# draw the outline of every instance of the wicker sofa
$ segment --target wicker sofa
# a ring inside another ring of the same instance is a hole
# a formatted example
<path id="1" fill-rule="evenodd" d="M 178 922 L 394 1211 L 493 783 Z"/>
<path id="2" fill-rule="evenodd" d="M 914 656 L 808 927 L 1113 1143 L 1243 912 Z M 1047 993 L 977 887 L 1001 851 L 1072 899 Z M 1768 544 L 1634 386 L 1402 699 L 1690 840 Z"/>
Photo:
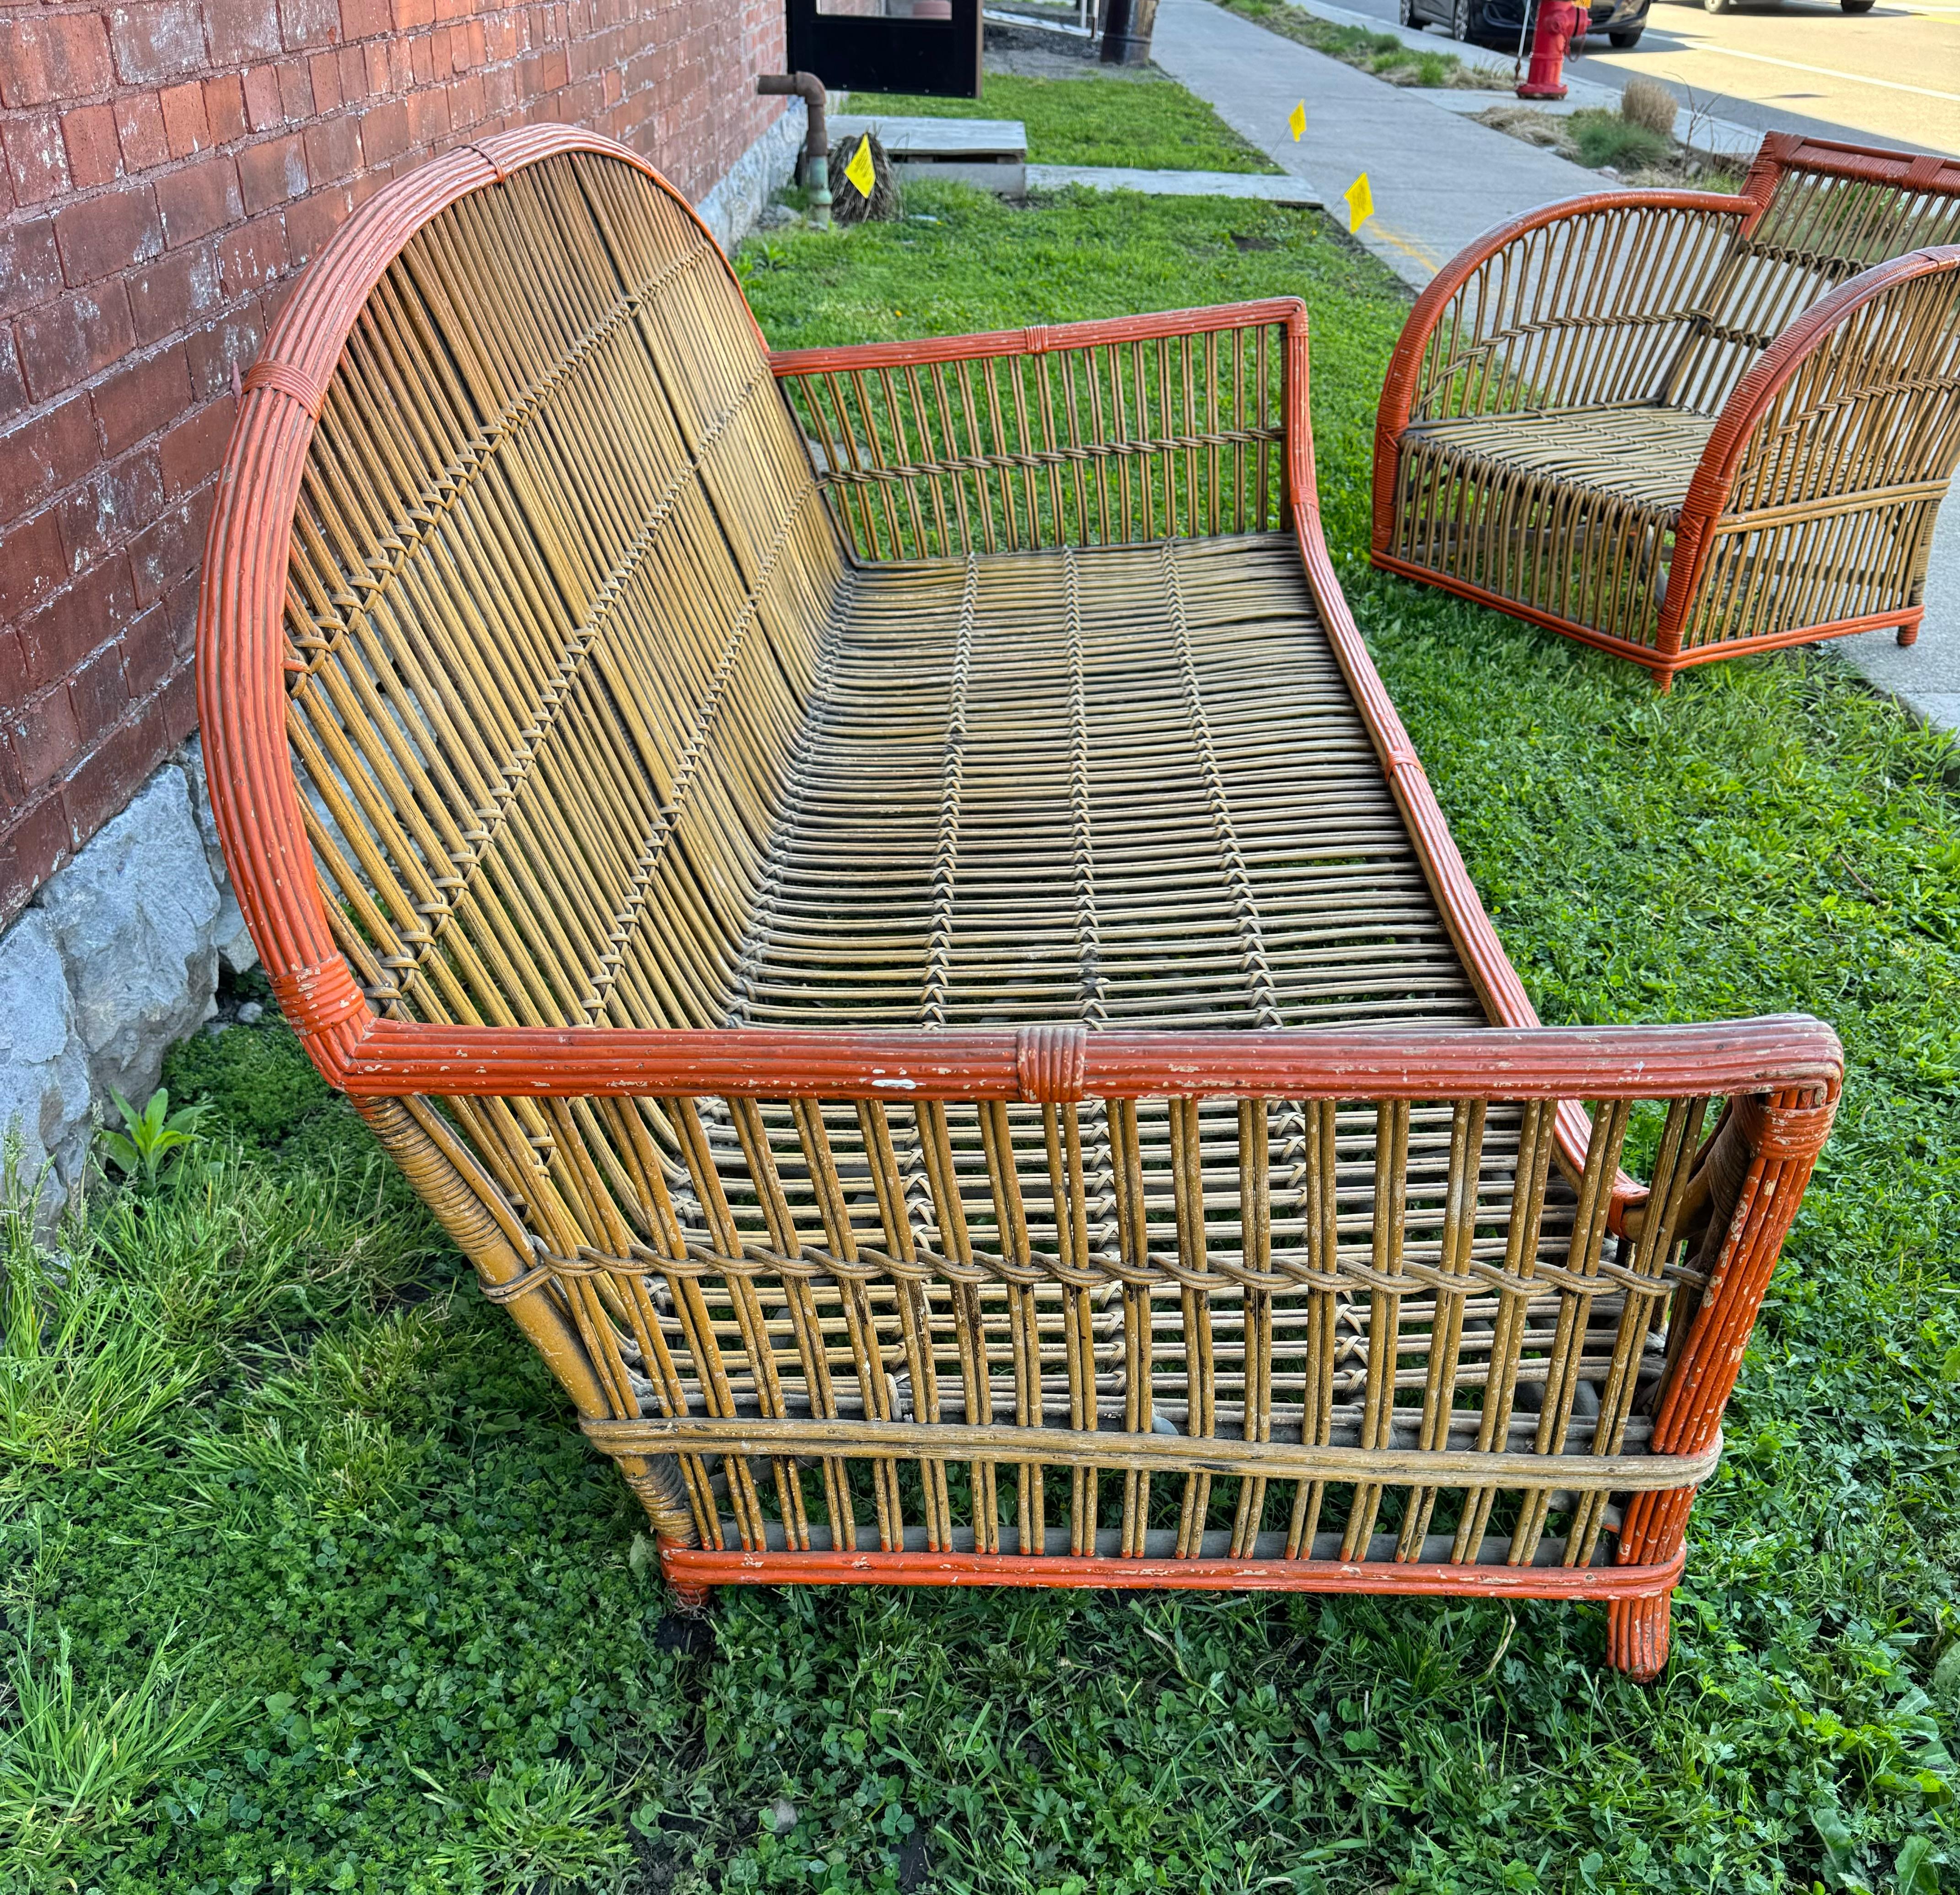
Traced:
<path id="1" fill-rule="evenodd" d="M 1590 1598 L 1608 1605 L 1610 1662 L 1645 1677 L 1660 1666 L 1689 1503 L 1720 1453 L 1719 1416 L 1840 1088 L 1836 1039 L 1814 1020 L 1553 1031 L 1535 1024 L 1334 581 L 1315 509 L 1303 311 L 1293 301 L 922 343 L 770 355 L 721 255 L 682 201 L 623 148 L 552 127 L 457 150 L 362 206 L 297 286 L 247 384 L 211 527 L 199 627 L 199 703 L 215 809 L 240 897 L 285 1015 L 558 1375 L 585 1430 L 642 1500 L 682 1598 L 728 1583 L 1237 1586 Z"/>
<path id="2" fill-rule="evenodd" d="M 1934 521 L 1960 453 L 1960 161 L 1770 134 L 1735 196 L 1675 190 L 1616 190 L 1545 207 L 1498 227 L 1453 260 L 1419 297 L 1395 352 L 1377 414 L 1372 557 L 1378 566 L 1489 604 L 1647 667 L 1663 690 L 1683 667 L 1864 629 L 1895 629 L 1901 645 L 1917 639 Z"/>

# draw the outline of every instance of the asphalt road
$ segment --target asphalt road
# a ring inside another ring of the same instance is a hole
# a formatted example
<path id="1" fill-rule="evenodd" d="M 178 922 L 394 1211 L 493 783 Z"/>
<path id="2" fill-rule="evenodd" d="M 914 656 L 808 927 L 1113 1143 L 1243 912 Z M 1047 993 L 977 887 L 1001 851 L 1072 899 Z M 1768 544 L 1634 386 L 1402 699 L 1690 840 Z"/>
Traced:
<path id="1" fill-rule="evenodd" d="M 1847 16 L 1834 0 L 1783 0 L 1771 5 L 1745 5 L 1720 16 L 1680 0 L 1655 0 L 1643 38 L 1633 50 L 1612 53 L 1595 36 L 1574 75 L 1614 86 L 1640 74 L 1666 80 L 1685 101 L 1689 93 L 1713 116 L 1739 124 L 1960 154 L 1960 0 L 1885 0 L 1864 16 Z M 1339 4 L 1393 21 L 1395 0 L 1339 0 Z"/>

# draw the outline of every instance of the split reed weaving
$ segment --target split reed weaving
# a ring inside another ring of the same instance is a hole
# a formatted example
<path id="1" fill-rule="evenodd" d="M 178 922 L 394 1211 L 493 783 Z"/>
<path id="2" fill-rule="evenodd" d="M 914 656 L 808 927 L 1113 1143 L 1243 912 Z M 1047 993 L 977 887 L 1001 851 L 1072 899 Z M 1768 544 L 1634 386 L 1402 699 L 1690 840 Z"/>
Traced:
<path id="1" fill-rule="evenodd" d="M 1960 452 L 1960 163 L 1771 135 L 1738 196 L 1642 190 L 1589 196 L 1532 213 L 1478 240 L 1437 279 L 1409 318 L 1385 389 L 1376 431 L 1375 562 L 1493 604 L 1647 665 L 1664 687 L 1682 666 L 1768 646 L 1882 626 L 1916 637 L 1933 524 Z"/>
<path id="2" fill-rule="evenodd" d="M 1303 316 L 1291 302 L 889 349 L 770 357 L 714 244 L 660 183 L 603 140 L 542 132 L 453 157 L 339 241 L 373 280 L 326 253 L 253 374 L 213 534 L 201 677 L 220 818 L 250 920 L 288 1014 L 547 1358 L 646 1505 L 676 1583 L 837 1577 L 1115 1583 L 1306 1584 L 1585 1592 L 1615 1600 L 1613 1661 L 1646 1675 L 1660 1662 L 1688 1498 L 1713 1465 L 1732 1360 L 1836 1097 L 1835 1042 L 1813 1022 L 1613 1035 L 1538 1036 L 1333 584 L 1312 513 Z M 285 820 L 318 886 L 275 873 Z M 290 506 L 255 515 L 275 467 L 290 467 Z M 278 591 L 252 593 L 253 546 L 284 567 Z"/>

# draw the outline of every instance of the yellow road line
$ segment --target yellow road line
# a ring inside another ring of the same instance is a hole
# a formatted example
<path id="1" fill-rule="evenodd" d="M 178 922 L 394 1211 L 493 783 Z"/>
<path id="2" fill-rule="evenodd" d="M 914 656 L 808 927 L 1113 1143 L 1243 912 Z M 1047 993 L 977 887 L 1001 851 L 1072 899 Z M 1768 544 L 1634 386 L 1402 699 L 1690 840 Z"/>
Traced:
<path id="1" fill-rule="evenodd" d="M 1442 261 L 1427 247 L 1415 240 L 1405 237 L 1385 223 L 1378 216 L 1373 220 L 1374 237 L 1423 266 L 1433 275 L 1442 267 Z"/>

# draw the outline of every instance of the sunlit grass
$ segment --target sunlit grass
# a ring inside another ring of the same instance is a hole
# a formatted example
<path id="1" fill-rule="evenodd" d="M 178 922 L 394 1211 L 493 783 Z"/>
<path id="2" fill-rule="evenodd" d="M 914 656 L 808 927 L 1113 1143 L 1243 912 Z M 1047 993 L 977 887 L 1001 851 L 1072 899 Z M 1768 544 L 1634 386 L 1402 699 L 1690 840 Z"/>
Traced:
<path id="1" fill-rule="evenodd" d="M 1037 164 L 1200 170 L 1238 173 L 1278 171 L 1278 167 L 1224 124 L 1209 107 L 1181 87 L 1163 80 L 1096 76 L 1092 66 L 1085 77 L 1053 80 L 990 72 L 981 100 L 868 93 L 851 94 L 846 110 L 854 115 L 1019 119 L 1026 129 L 1029 161 Z"/>
<path id="2" fill-rule="evenodd" d="M 129 1824 L 161 1782 L 189 1764 L 222 1728 L 227 1709 L 221 1700 L 198 1701 L 187 1681 L 195 1655 L 171 1662 L 172 1632 L 160 1637 L 145 1666 L 121 1690 L 107 1682 L 88 1685 L 78 1678 L 66 1629 L 46 1635 L 30 1609 L 19 1627 L 5 1672 L 5 1703 L 0 1712 L 0 1878 L 53 1874 L 73 1853 L 93 1842 L 110 1842 Z"/>

